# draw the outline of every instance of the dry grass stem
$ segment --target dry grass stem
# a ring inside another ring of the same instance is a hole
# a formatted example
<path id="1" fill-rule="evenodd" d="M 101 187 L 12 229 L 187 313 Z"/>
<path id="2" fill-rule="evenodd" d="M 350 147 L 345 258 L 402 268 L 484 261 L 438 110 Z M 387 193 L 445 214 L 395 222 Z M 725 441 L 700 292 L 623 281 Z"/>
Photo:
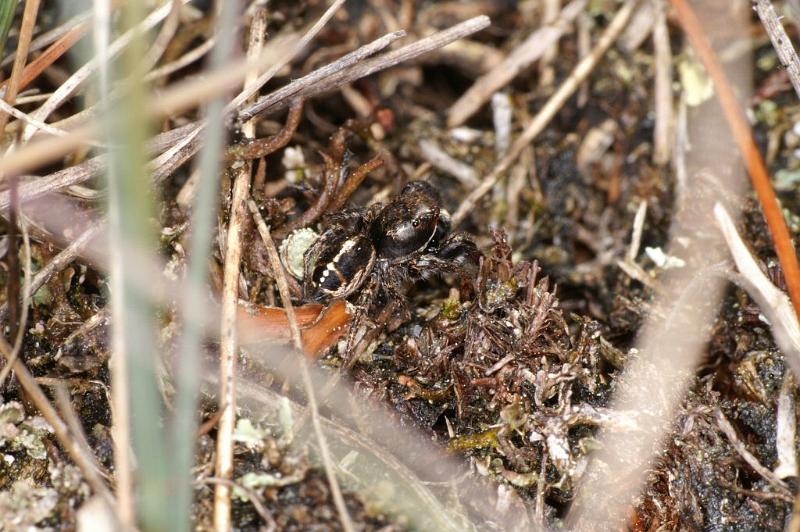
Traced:
<path id="1" fill-rule="evenodd" d="M 304 389 L 308 399 L 308 405 L 325 472 L 342 527 L 347 532 L 352 532 L 354 528 L 341 491 L 334 469 L 335 465 L 332 460 L 329 448 L 322 428 L 316 399 L 316 395 L 304 353 L 303 341 L 291 299 L 289 288 L 278 253 L 277 249 L 267 227 L 256 206 L 251 199 L 250 207 L 267 250 L 269 260 L 288 320 L 293 344 L 298 354 L 297 360 L 300 365 Z"/>
<path id="2" fill-rule="evenodd" d="M 720 203 L 713 208 L 716 222 L 726 241 L 731 254 L 741 275 L 740 282 L 757 303 L 768 319 L 776 342 L 796 376 L 800 376 L 800 324 L 791 302 L 784 292 L 776 287 L 761 270 L 736 229 L 732 218 Z"/>
<path id="3" fill-rule="evenodd" d="M 88 22 L 82 22 L 70 30 L 56 41 L 50 47 L 24 67 L 17 89 L 22 90 L 30 84 L 43 72 L 73 47 L 79 40 L 85 36 L 91 26 Z M 8 82 L 3 82 L 0 87 L 4 87 Z"/>
<path id="4" fill-rule="evenodd" d="M 452 105 L 448 113 L 447 125 L 452 128 L 463 124 L 488 101 L 494 93 L 506 85 L 528 66 L 541 57 L 554 45 L 567 29 L 572 21 L 582 12 L 586 5 L 586 0 L 574 0 L 564 7 L 557 19 L 550 25 L 545 25 L 534 32 L 524 41 L 508 54 L 504 61 L 475 81 L 473 85 Z"/>
<path id="5" fill-rule="evenodd" d="M 655 121 L 653 147 L 653 161 L 659 165 L 666 165 L 671 159 L 671 148 L 674 137 L 672 124 L 673 120 L 673 79 L 672 64 L 673 60 L 667 23 L 665 0 L 655 0 L 657 5 L 656 16 L 653 29 L 654 71 L 654 99 Z"/>
<path id="6" fill-rule="evenodd" d="M 249 192 L 249 173 L 239 172 L 234 182 L 229 224 L 226 238 L 222 302 L 222 316 L 220 334 L 220 409 L 222 413 L 218 427 L 215 473 L 218 478 L 231 479 L 233 470 L 233 432 L 236 414 L 235 389 L 235 366 L 238 347 L 236 333 L 236 319 L 241 253 L 241 233 L 246 214 L 246 203 Z M 231 511 L 230 488 L 226 485 L 216 485 L 214 500 L 214 528 L 220 532 L 226 532 L 231 529 Z"/>
<path id="7" fill-rule="evenodd" d="M 439 147 L 434 141 L 427 139 L 421 139 L 419 145 L 420 153 L 424 159 L 431 163 L 432 166 L 454 177 L 464 185 L 468 189 L 472 189 L 479 184 L 476 171 L 471 166 L 452 157 Z"/>
<path id="8" fill-rule="evenodd" d="M 222 479 L 231 480 L 233 472 L 233 433 L 236 415 L 236 355 L 238 351 L 237 325 L 238 293 L 240 277 L 241 247 L 242 232 L 246 217 L 250 186 L 251 162 L 245 160 L 236 173 L 230 207 L 230 217 L 225 245 L 225 260 L 223 268 L 222 313 L 220 335 L 220 418 L 218 424 L 215 470 L 216 476 Z M 232 528 L 231 487 L 225 484 L 217 484 L 214 493 L 214 527 L 219 532 L 226 532 Z M 262 24 L 266 20 L 262 15 L 252 29 L 247 54 L 249 60 L 261 56 L 264 39 Z M 255 137 L 255 123 L 251 121 L 244 124 L 242 132 L 246 140 Z M 258 71 L 254 69 L 246 75 L 245 88 L 256 83 Z"/>
<path id="9" fill-rule="evenodd" d="M 26 0 L 21 26 L 18 45 L 10 79 L 5 89 L 4 99 L 6 103 L 13 106 L 20 88 L 20 82 L 22 78 L 25 65 L 27 60 L 28 52 L 39 8 L 40 0 Z M 9 115 L 0 111 L 0 132 L 4 132 L 6 127 Z"/>
<path id="10" fill-rule="evenodd" d="M 62 83 L 46 102 L 31 114 L 33 118 L 39 121 L 44 121 L 70 97 L 84 83 L 90 78 L 100 65 L 99 57 L 94 57 L 70 76 L 66 82 Z M 162 21 L 172 10 L 171 4 L 167 4 L 155 9 L 152 13 L 142 20 L 138 26 L 127 31 L 108 46 L 106 59 L 112 59 L 129 46 L 132 41 Z M 36 129 L 29 126 L 23 130 L 22 139 L 26 142 L 36 133 Z M 180 0 L 185 4 L 190 0 Z"/>
<path id="11" fill-rule="evenodd" d="M 791 492 L 785 482 L 779 479 L 772 471 L 762 464 L 759 461 L 748 449 L 738 436 L 735 429 L 727 418 L 718 407 L 714 413 L 717 424 L 722 432 L 726 435 L 734 448 L 741 458 L 755 471 L 779 492 L 786 496 L 790 496 Z"/>
<path id="12" fill-rule="evenodd" d="M 305 88 L 311 87 L 326 78 L 336 73 L 349 68 L 386 48 L 392 43 L 406 35 L 404 30 L 387 34 L 345 55 L 331 63 L 317 69 L 310 73 L 259 99 L 253 104 L 242 110 L 239 114 L 240 120 L 246 120 L 264 111 L 279 102 L 283 102 L 297 95 Z"/>
<path id="13" fill-rule="evenodd" d="M 792 85 L 799 98 L 800 96 L 800 60 L 792 44 L 791 40 L 787 34 L 781 22 L 781 17 L 778 16 L 772 4 L 771 0 L 754 0 L 753 5 L 772 43 L 778 57 L 787 72 Z"/>

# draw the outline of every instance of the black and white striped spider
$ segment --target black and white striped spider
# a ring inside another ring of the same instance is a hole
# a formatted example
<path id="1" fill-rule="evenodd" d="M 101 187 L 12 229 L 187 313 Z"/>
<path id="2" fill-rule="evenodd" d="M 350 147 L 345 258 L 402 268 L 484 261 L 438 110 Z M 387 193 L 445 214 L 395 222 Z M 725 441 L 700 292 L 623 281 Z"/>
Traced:
<path id="1" fill-rule="evenodd" d="M 386 205 L 378 205 L 366 210 L 346 210 L 329 217 L 320 236 L 303 254 L 303 290 L 305 300 L 321 302 L 346 298 L 360 291 L 356 306 L 358 315 L 353 320 L 355 330 L 366 312 L 379 295 L 395 308 L 405 308 L 404 288 L 408 282 L 447 273 L 468 274 L 474 272 L 481 254 L 472 240 L 465 233 L 451 233 L 450 214 L 442 208 L 440 195 L 432 185 L 423 181 L 412 181 L 406 185 L 398 196 Z"/>

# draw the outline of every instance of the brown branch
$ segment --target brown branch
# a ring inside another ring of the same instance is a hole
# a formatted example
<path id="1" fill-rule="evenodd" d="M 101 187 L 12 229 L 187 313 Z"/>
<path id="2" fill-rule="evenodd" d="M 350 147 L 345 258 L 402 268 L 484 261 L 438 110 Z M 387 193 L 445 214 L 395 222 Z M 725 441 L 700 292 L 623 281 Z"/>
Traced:
<path id="1" fill-rule="evenodd" d="M 249 160 L 261 158 L 271 154 L 287 145 L 296 131 L 302 117 L 303 105 L 303 98 L 296 98 L 292 103 L 284 127 L 275 135 L 261 139 L 255 139 L 246 143 L 230 146 L 227 154 L 228 160 L 236 159 L 243 160 Z"/>
<path id="2" fill-rule="evenodd" d="M 323 176 L 324 182 L 322 191 L 316 202 L 301 215 L 297 218 L 289 222 L 274 232 L 275 238 L 283 238 L 293 231 L 299 228 L 305 227 L 313 223 L 325 213 L 333 200 L 337 189 L 339 168 L 339 164 L 330 156 L 320 151 L 321 156 L 324 158 L 326 167 Z"/>
<path id="3" fill-rule="evenodd" d="M 743 110 L 736 98 L 734 91 L 694 11 L 686 0 L 670 0 L 682 27 L 713 81 L 720 103 L 746 165 L 754 188 L 759 198 L 786 281 L 788 292 L 796 313 L 800 316 L 800 265 L 781 209 L 771 184 L 768 172 Z"/>
<path id="4" fill-rule="evenodd" d="M 384 165 L 383 155 L 379 154 L 360 166 L 351 174 L 351 175 L 339 191 L 331 205 L 329 210 L 336 211 L 342 208 L 349 198 L 361 184 L 369 173 Z"/>

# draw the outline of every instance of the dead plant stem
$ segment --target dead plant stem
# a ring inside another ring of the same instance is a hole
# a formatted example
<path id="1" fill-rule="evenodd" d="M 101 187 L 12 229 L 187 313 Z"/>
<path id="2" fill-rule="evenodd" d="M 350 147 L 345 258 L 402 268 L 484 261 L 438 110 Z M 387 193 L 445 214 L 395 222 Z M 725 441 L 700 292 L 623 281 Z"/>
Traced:
<path id="1" fill-rule="evenodd" d="M 307 362 L 304 352 L 302 338 L 291 299 L 289 288 L 274 241 L 254 201 L 250 200 L 249 207 L 266 247 L 271 267 L 274 273 L 280 296 L 289 322 L 293 343 L 297 353 L 297 360 L 300 365 L 303 384 L 308 400 L 308 405 L 316 438 L 319 446 L 322 462 L 343 530 L 350 532 L 354 530 L 353 524 L 346 507 L 338 481 L 335 474 L 333 463 L 326 439 L 322 429 L 316 397 Z"/>

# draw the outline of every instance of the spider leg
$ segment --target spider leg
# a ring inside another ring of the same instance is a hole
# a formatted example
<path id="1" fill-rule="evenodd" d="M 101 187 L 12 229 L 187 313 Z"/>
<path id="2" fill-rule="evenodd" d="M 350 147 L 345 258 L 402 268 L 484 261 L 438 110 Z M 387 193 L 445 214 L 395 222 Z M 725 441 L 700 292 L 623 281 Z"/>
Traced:
<path id="1" fill-rule="evenodd" d="M 354 306 L 353 316 L 347 336 L 346 346 L 343 354 L 344 362 L 342 369 L 346 370 L 351 368 L 357 360 L 358 346 L 367 335 L 367 318 L 369 309 L 373 304 L 377 295 L 380 285 L 377 272 L 373 271 L 370 275 L 366 284 L 362 290 Z M 364 327 L 364 332 L 359 338 L 359 331 Z"/>

